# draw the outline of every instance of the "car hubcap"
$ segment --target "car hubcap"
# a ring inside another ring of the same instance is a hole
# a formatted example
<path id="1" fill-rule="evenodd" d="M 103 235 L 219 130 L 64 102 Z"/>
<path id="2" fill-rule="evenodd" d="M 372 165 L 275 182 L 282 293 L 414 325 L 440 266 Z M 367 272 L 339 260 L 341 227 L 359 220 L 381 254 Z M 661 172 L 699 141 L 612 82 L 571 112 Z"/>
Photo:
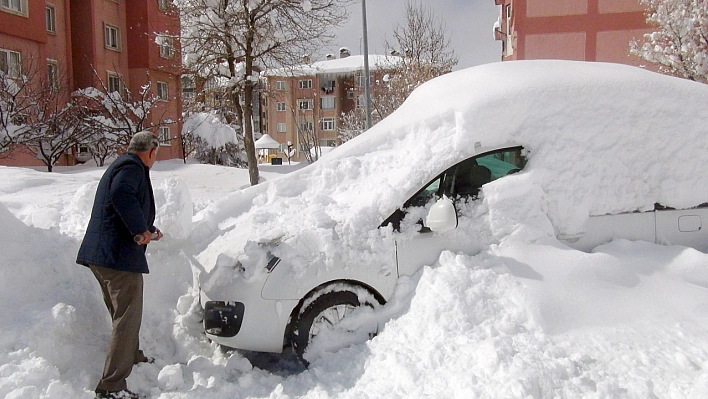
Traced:
<path id="1" fill-rule="evenodd" d="M 349 314 L 356 308 L 352 305 L 346 304 L 341 304 L 339 305 L 335 305 L 324 310 L 315 318 L 309 332 L 310 341 L 324 330 L 330 330 L 334 328 Z"/>

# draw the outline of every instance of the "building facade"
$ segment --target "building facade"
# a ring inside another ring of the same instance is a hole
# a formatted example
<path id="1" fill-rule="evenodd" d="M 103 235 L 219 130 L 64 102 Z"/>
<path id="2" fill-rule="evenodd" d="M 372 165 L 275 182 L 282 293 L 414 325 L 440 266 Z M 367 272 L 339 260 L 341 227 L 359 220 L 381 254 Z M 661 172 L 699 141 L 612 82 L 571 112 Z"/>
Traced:
<path id="1" fill-rule="evenodd" d="M 497 5 L 501 6 L 499 19 L 495 27 L 495 38 L 502 42 L 502 60 L 549 59 L 558 59 L 609 62 L 637 65 L 643 64 L 639 58 L 629 54 L 629 43 L 634 39 L 641 40 L 643 35 L 652 31 L 646 21 L 645 8 L 636 0 L 494 0 Z"/>
<path id="2" fill-rule="evenodd" d="M 71 92 L 81 88 L 105 86 L 110 91 L 129 91 L 136 94 L 149 82 L 154 93 L 161 101 L 152 109 L 148 125 L 155 125 L 162 121 L 175 122 L 156 129 L 162 144 L 158 159 L 182 158 L 181 139 L 181 119 L 182 109 L 180 80 L 181 62 L 179 39 L 180 30 L 179 15 L 170 0 L 0 0 L 0 67 L 5 72 L 15 69 L 22 74 L 32 73 L 38 76 L 62 77 L 68 88 L 64 94 L 68 103 Z M 14 151 L 11 156 L 0 160 L 0 164 L 22 166 L 40 166 L 42 162 L 22 151 Z M 58 165 L 72 165 L 77 163 L 77 148 L 59 161 Z"/>
<path id="3" fill-rule="evenodd" d="M 289 145 L 294 150 L 292 160 L 304 160 L 306 152 L 310 150 L 305 142 L 315 142 L 325 150 L 339 144 L 337 129 L 341 115 L 357 108 L 365 106 L 364 97 L 365 89 L 364 56 L 360 55 L 351 56 L 346 48 L 341 50 L 339 59 L 329 55 L 327 60 L 310 63 L 295 68 L 274 70 L 266 73 L 267 100 L 264 102 L 262 131 L 280 143 L 278 157 L 287 157 Z M 380 80 L 378 69 L 389 61 L 389 57 L 377 55 L 369 55 L 370 81 Z"/>

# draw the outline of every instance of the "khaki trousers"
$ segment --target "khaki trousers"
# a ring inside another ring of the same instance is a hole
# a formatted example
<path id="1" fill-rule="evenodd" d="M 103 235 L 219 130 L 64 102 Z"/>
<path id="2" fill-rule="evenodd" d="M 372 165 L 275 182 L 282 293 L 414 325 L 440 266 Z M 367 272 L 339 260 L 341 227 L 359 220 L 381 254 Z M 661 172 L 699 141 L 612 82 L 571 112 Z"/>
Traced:
<path id="1" fill-rule="evenodd" d="M 112 332 L 107 357 L 105 363 L 102 377 L 96 389 L 111 391 L 127 390 L 127 378 L 130 374 L 134 365 L 142 354 L 139 350 L 139 333 L 142 319 L 143 297 L 143 277 L 141 273 L 121 271 L 92 265 L 89 266 L 101 287 L 105 303 L 112 320 Z"/>

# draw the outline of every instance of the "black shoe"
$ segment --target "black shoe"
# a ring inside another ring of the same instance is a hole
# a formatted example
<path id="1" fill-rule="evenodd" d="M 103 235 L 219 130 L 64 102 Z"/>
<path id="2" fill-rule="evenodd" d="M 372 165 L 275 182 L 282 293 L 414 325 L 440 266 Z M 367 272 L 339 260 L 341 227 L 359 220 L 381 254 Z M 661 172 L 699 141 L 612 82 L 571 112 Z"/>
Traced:
<path id="1" fill-rule="evenodd" d="M 149 357 L 145 356 L 142 350 L 139 350 L 134 361 L 134 365 L 136 365 L 140 363 L 150 363 L 150 364 L 154 363 L 155 359 L 153 357 Z"/>
<path id="2" fill-rule="evenodd" d="M 97 399 L 141 399 L 141 396 L 139 394 L 132 392 L 128 390 L 116 391 L 111 391 L 96 389 L 95 392 L 96 396 L 94 397 Z"/>

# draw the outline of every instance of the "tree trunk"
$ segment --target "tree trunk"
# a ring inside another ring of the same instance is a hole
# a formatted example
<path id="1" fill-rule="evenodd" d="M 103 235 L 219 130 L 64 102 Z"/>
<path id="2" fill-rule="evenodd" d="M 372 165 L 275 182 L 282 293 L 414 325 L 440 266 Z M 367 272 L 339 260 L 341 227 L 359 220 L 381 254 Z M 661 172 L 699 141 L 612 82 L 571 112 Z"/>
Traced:
<path id="1" fill-rule="evenodd" d="M 251 80 L 253 60 L 252 57 L 247 56 L 245 60 L 245 72 L 244 99 L 243 133 L 244 137 L 244 145 L 247 155 L 247 159 L 249 171 L 249 176 L 251 185 L 257 185 L 259 181 L 259 173 L 252 127 L 253 113 L 252 100 L 253 102 L 253 83 Z"/>

